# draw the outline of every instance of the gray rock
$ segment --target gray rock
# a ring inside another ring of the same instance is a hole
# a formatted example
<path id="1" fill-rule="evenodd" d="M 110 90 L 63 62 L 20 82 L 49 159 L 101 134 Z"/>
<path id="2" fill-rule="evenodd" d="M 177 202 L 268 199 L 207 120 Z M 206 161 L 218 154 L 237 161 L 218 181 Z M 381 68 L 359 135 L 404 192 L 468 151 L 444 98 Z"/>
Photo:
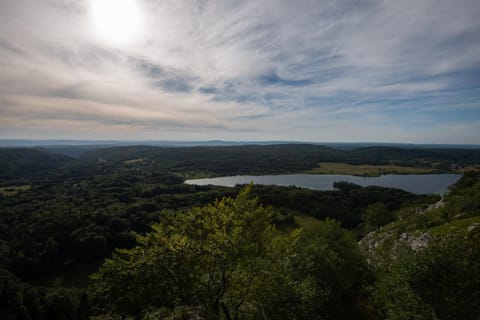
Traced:
<path id="1" fill-rule="evenodd" d="M 469 232 L 473 231 L 474 230 L 478 227 L 480 226 L 480 224 L 478 223 L 474 223 L 468 227 L 467 230 Z"/>

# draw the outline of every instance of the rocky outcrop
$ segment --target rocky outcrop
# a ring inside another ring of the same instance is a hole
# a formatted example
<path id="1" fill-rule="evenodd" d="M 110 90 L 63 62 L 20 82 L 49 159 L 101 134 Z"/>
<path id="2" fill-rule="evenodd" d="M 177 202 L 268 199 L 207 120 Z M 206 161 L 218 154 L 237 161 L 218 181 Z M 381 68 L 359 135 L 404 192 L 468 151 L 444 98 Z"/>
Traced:
<path id="1" fill-rule="evenodd" d="M 367 259 L 367 263 L 374 264 L 384 259 L 386 255 L 395 260 L 401 248 L 408 247 L 415 251 L 421 250 L 423 248 L 428 246 L 432 240 L 432 236 L 429 232 L 417 233 L 411 233 L 403 232 L 399 237 L 397 232 L 391 231 L 386 232 L 370 232 L 358 242 L 360 248 L 364 253 Z"/>
<path id="2" fill-rule="evenodd" d="M 471 232 L 477 229 L 478 228 L 480 228 L 480 223 L 474 223 L 468 227 L 467 230 L 469 232 Z"/>
<path id="3" fill-rule="evenodd" d="M 431 240 L 431 236 L 429 232 L 425 232 L 421 234 L 402 233 L 399 240 L 402 241 L 406 242 L 411 249 L 415 251 L 417 251 L 425 247 L 429 244 Z"/>
<path id="4" fill-rule="evenodd" d="M 426 212 L 436 209 L 443 208 L 445 206 L 444 197 L 442 196 L 440 200 L 433 204 L 428 207 L 427 208 L 425 211 Z"/>

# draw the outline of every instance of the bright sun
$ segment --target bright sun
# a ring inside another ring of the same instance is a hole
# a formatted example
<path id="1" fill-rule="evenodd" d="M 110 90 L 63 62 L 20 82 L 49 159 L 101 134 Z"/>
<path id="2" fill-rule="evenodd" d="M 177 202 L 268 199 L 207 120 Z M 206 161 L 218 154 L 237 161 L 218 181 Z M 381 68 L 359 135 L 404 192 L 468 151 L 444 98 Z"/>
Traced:
<path id="1" fill-rule="evenodd" d="M 95 32 L 100 39 L 114 45 L 120 45 L 129 43 L 135 40 L 141 34 L 142 28 L 142 14 L 136 0 L 91 0 L 91 15 Z"/>

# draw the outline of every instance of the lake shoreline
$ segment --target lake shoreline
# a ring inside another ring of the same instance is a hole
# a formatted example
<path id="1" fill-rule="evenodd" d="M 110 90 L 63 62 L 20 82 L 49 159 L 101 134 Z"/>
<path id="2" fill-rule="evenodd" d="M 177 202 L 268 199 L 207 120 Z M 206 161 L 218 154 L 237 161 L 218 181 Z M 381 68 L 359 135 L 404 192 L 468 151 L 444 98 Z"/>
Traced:
<path id="1" fill-rule="evenodd" d="M 233 187 L 239 184 L 247 184 L 251 182 L 255 184 L 286 186 L 293 186 L 307 188 L 315 190 L 326 191 L 336 190 L 333 186 L 333 182 L 344 181 L 364 186 L 376 186 L 399 189 L 416 194 L 442 194 L 448 191 L 448 187 L 460 179 L 461 174 L 450 174 L 403 174 L 399 175 L 395 174 L 388 174 L 377 177 L 371 177 L 347 175 L 307 174 L 265 175 L 261 176 L 241 175 L 199 179 L 193 179 L 185 180 L 184 184 L 199 185 L 215 185 L 229 187 Z"/>

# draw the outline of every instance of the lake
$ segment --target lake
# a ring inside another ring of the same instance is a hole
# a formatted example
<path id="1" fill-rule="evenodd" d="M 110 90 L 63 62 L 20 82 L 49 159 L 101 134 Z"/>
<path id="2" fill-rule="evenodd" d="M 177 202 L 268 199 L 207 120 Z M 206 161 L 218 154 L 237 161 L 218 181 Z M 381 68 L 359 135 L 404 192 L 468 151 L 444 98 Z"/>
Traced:
<path id="1" fill-rule="evenodd" d="M 232 176 L 212 178 L 186 180 L 185 183 L 199 185 L 213 185 L 233 187 L 237 184 L 244 184 L 252 182 L 255 184 L 302 187 L 317 190 L 334 190 L 333 185 L 334 181 L 346 181 L 363 186 L 368 186 L 372 185 L 386 187 L 401 189 L 416 194 L 441 194 L 447 191 L 449 186 L 458 181 L 461 175 L 457 174 L 434 174 L 412 175 L 400 175 L 390 174 L 377 177 L 364 177 L 345 175 L 324 175 L 302 174 L 291 174 L 287 175 L 242 176 Z"/>

